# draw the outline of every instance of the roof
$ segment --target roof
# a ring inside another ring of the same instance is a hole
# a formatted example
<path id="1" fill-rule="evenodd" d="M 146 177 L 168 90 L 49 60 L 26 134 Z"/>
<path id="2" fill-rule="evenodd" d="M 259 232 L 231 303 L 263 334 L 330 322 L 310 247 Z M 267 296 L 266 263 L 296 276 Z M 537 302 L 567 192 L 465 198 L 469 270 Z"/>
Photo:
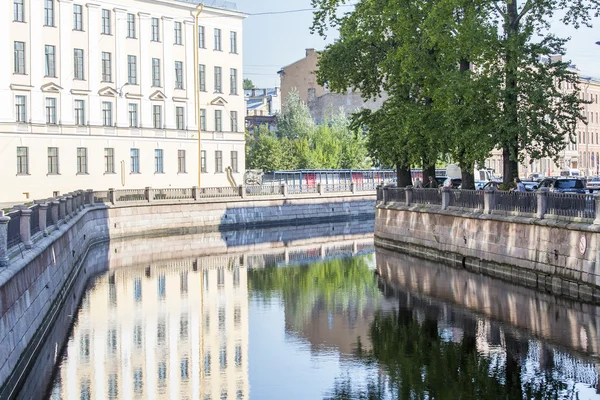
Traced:
<path id="1" fill-rule="evenodd" d="M 262 107 L 263 105 L 263 103 L 261 99 L 256 99 L 258 100 L 249 100 L 248 99 L 246 108 L 251 111 L 254 110 L 256 110 Z"/>
<path id="2" fill-rule="evenodd" d="M 233 13 L 242 15 L 247 16 L 247 14 L 242 12 L 237 9 L 236 3 L 230 1 L 218 0 L 174 0 L 181 3 L 187 3 L 193 5 L 198 5 L 203 4 L 205 9 L 209 9 L 221 11 L 227 11 Z"/>
<path id="3" fill-rule="evenodd" d="M 245 89 L 243 94 L 247 97 L 257 97 L 274 96 L 278 96 L 278 89 L 276 88 L 257 88 L 253 89 Z M 255 93 L 255 95 L 254 96 L 251 94 Z"/>

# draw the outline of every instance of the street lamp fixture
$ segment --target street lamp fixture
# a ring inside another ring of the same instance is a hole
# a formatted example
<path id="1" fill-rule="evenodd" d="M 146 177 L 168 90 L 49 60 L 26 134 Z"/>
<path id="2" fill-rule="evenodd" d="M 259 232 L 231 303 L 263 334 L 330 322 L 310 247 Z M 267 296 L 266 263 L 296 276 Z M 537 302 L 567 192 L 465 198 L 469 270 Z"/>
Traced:
<path id="1" fill-rule="evenodd" d="M 129 85 L 129 82 L 127 82 L 123 84 L 120 88 L 118 93 L 119 95 L 119 97 L 123 97 L 123 89 L 124 87 Z"/>

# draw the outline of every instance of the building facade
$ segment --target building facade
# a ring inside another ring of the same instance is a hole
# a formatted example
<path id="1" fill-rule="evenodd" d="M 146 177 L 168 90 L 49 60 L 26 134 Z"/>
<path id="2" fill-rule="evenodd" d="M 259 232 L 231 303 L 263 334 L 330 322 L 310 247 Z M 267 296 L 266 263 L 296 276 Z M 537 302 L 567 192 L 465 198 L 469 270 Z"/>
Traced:
<path id="1" fill-rule="evenodd" d="M 540 174 L 544 176 L 559 176 L 562 172 L 567 174 L 571 170 L 579 170 L 581 175 L 588 176 L 595 176 L 600 174 L 600 107 L 599 99 L 600 93 L 600 79 L 581 75 L 579 85 L 580 91 L 579 95 L 582 100 L 586 99 L 592 103 L 584 105 L 583 115 L 587 117 L 588 125 L 580 121 L 573 135 L 574 141 L 572 142 L 569 134 L 565 134 L 566 148 L 559 154 L 558 161 L 548 158 L 533 160 L 527 157 L 524 163 L 519 165 L 519 172 L 522 177 L 527 177 L 532 174 Z M 493 169 L 499 175 L 503 175 L 502 151 L 496 148 L 486 162 L 486 167 Z M 575 89 L 569 86 L 564 88 L 565 91 L 571 91 Z"/>
<path id="2" fill-rule="evenodd" d="M 247 89 L 244 91 L 246 104 L 246 116 L 245 118 L 246 128 L 250 133 L 254 133 L 256 129 L 261 126 L 267 126 L 269 130 L 276 131 L 277 127 L 277 116 L 281 111 L 281 96 L 279 88 L 268 88 L 266 89 Z"/>
<path id="3" fill-rule="evenodd" d="M 8 0 L 0 2 L 0 10 L 5 22 L 0 27 L 4 40 L 0 45 L 5 54 L 13 54 L 13 59 L 0 65 L 0 101 L 4 106 L 0 116 L 0 157 L 5 188 L 0 195 L 0 202 L 24 202 L 78 189 L 165 187 L 189 187 L 198 184 L 198 170 L 202 169 L 201 186 L 227 186 L 226 169 L 231 166 L 235 179 L 241 182 L 244 171 L 244 101 L 242 87 L 242 22 L 246 15 L 236 11 L 206 6 L 198 18 L 198 69 L 199 101 L 195 103 L 194 26 L 199 0 L 96 0 Z M 199 157 L 197 109 L 200 109 L 201 151 Z"/>
<path id="4" fill-rule="evenodd" d="M 279 71 L 282 102 L 285 102 L 286 98 L 292 90 L 297 90 L 301 99 L 306 103 L 308 102 L 309 92 L 316 97 L 322 96 L 325 92 L 325 88 L 321 86 L 317 83 L 315 72 L 317 71 L 318 53 L 313 49 L 306 49 L 306 54 L 304 58 L 284 67 Z"/>

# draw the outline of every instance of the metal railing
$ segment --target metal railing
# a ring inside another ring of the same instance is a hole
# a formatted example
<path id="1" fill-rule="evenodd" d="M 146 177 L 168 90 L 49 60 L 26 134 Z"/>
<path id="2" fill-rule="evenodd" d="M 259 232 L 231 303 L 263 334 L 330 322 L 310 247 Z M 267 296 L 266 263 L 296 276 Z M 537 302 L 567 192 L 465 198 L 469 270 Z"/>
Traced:
<path id="1" fill-rule="evenodd" d="M 30 216 L 30 229 L 31 235 L 32 235 L 39 232 L 40 230 L 40 224 L 39 205 L 36 204 L 29 208 L 32 212 Z"/>
<path id="2" fill-rule="evenodd" d="M 109 192 L 108 190 L 103 190 L 105 191 L 95 191 L 93 195 L 94 195 L 94 199 L 95 203 L 110 203 Z"/>
<path id="3" fill-rule="evenodd" d="M 288 188 L 288 194 L 292 194 L 311 193 L 317 193 L 318 191 L 317 186 L 315 185 L 289 185 Z"/>
<path id="4" fill-rule="evenodd" d="M 8 213 L 7 216 L 11 218 L 8 223 L 7 242 L 9 248 L 21 242 L 20 227 L 21 210 L 15 210 Z"/>
<path id="5" fill-rule="evenodd" d="M 245 188 L 247 196 L 268 196 L 283 195 L 282 186 L 280 185 L 263 185 L 259 186 L 248 186 Z"/>
<path id="6" fill-rule="evenodd" d="M 546 214 L 569 217 L 586 218 L 595 218 L 596 200 L 593 195 L 585 194 L 574 194 L 552 193 L 548 195 L 547 200 Z"/>
<path id="7" fill-rule="evenodd" d="M 480 210 L 484 210 L 484 192 L 480 190 L 449 190 L 449 206 L 452 207 Z"/>
<path id="8" fill-rule="evenodd" d="M 327 184 L 323 185 L 324 190 L 322 191 L 330 193 L 337 192 L 342 192 L 351 191 L 351 183 L 349 182 L 337 182 L 339 183 Z"/>
<path id="9" fill-rule="evenodd" d="M 128 189 L 126 190 L 114 190 L 113 192 L 114 198 L 116 202 L 137 201 L 143 201 L 147 200 L 146 195 L 146 189 Z"/>
<path id="10" fill-rule="evenodd" d="M 388 200 L 391 202 L 395 202 L 404 203 L 406 202 L 406 198 L 405 189 L 403 188 L 389 188 L 388 191 Z"/>
<path id="11" fill-rule="evenodd" d="M 193 189 L 189 188 L 175 189 L 170 188 L 166 189 L 152 189 L 153 200 L 181 200 L 192 199 L 194 198 L 193 193 Z"/>
<path id="12" fill-rule="evenodd" d="M 526 213 L 535 214 L 537 211 L 538 197 L 535 192 L 520 192 L 500 191 L 496 191 L 494 204 L 495 206 L 495 210 L 508 212 L 521 213 Z"/>
<path id="13" fill-rule="evenodd" d="M 240 197 L 239 187 L 213 187 L 211 188 L 198 188 L 198 198 L 214 198 L 235 197 Z"/>
<path id="14" fill-rule="evenodd" d="M 420 189 L 413 189 L 412 203 L 421 204 L 427 204 L 442 205 L 442 190 L 438 189 L 418 188 Z"/>

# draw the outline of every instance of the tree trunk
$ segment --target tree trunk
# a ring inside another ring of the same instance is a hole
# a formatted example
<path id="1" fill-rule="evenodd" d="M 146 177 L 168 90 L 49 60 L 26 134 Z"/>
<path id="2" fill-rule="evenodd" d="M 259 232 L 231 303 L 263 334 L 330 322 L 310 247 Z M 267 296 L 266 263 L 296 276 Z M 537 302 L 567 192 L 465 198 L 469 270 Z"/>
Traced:
<path id="1" fill-rule="evenodd" d="M 506 186 L 512 184 L 514 178 L 518 176 L 518 162 L 511 157 L 517 157 L 512 155 L 510 150 L 505 147 L 503 150 L 503 182 Z"/>
<path id="2" fill-rule="evenodd" d="M 460 165 L 461 171 L 461 177 L 462 181 L 461 186 L 462 189 L 473 190 L 475 189 L 475 187 L 474 164 L 469 165 Z"/>
<path id="3" fill-rule="evenodd" d="M 410 169 L 397 165 L 397 186 L 399 187 L 403 187 L 410 186 L 414 183 L 412 183 L 412 178 Z"/>
<path id="4" fill-rule="evenodd" d="M 436 171 L 435 164 L 433 165 L 426 165 L 425 162 L 426 162 L 424 159 L 423 172 L 423 180 L 426 184 L 428 181 L 428 177 L 431 176 L 435 178 L 436 176 Z"/>

